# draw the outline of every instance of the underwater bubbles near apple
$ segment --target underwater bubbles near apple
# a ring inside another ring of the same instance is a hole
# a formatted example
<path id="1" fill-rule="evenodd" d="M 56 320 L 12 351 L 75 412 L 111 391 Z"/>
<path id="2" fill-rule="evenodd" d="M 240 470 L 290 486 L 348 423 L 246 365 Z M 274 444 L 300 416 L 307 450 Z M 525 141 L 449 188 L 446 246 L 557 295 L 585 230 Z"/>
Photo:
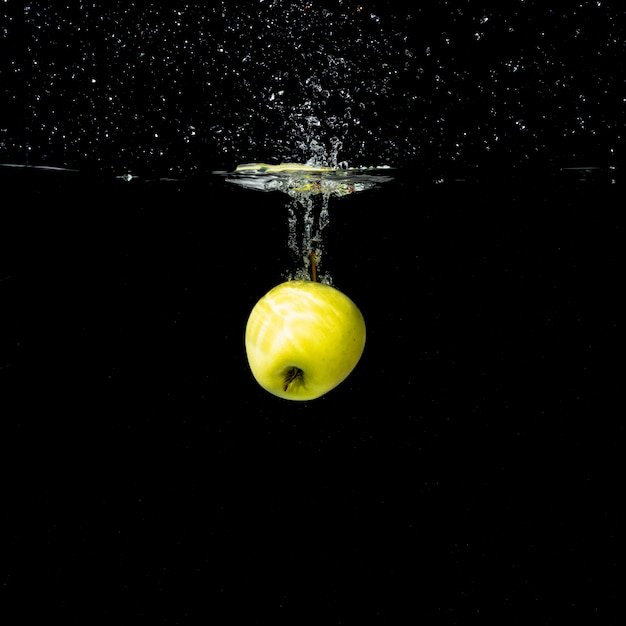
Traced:
<path id="1" fill-rule="evenodd" d="M 362 313 L 349 296 L 333 286 L 330 275 L 323 273 L 324 232 L 330 222 L 329 203 L 343 196 L 366 190 L 390 179 L 388 167 L 366 168 L 321 165 L 310 162 L 305 164 L 287 163 L 272 165 L 259 163 L 241 165 L 227 177 L 226 181 L 248 188 L 263 191 L 281 191 L 288 195 L 288 243 L 296 268 L 289 279 L 271 288 L 253 307 L 245 327 L 245 349 L 251 372 L 259 385 L 271 394 L 287 400 L 306 401 L 321 397 L 336 387 L 351 374 L 363 354 L 366 338 L 366 327 Z"/>

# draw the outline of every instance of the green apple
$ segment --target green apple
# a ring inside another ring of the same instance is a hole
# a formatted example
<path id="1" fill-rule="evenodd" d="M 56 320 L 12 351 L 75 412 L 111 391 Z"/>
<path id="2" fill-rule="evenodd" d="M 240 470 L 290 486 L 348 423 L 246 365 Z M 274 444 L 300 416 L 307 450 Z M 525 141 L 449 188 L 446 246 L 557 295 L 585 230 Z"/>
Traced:
<path id="1" fill-rule="evenodd" d="M 364 350 L 366 331 L 363 316 L 352 300 L 336 288 L 322 283 L 306 280 L 291 280 L 277 285 L 258 301 L 250 313 L 245 332 L 245 344 L 248 361 L 253 375 L 259 384 L 270 393 L 285 399 L 305 401 L 320 397 L 341 383 L 354 369 Z"/>

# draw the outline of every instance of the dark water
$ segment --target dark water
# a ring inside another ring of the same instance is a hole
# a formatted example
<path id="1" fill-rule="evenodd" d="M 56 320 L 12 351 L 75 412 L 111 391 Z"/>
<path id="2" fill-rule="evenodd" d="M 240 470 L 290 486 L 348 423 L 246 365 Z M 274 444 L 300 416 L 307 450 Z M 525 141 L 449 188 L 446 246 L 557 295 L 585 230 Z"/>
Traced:
<path id="1" fill-rule="evenodd" d="M 198 3 L 142 9 L 135 3 L 91 3 L 71 8 L 42 3 L 3 9 L 3 98 L 12 110 L 1 125 L 0 161 L 29 167 L 0 167 L 3 195 L 0 214 L 2 331 L 1 355 L 3 491 L 2 603 L 20 611 L 15 623 L 31 623 L 35 613 L 70 624 L 303 623 L 463 623 L 483 615 L 510 623 L 560 624 L 572 616 L 621 624 L 623 422 L 618 411 L 623 175 L 623 14 L 617 3 L 581 3 L 565 12 L 541 3 L 515 2 L 495 12 L 469 3 L 429 3 L 409 16 L 384 3 L 313 3 L 260 2 L 204 8 Z M 248 372 L 243 346 L 244 325 L 253 303 L 290 270 L 286 196 L 230 186 L 212 170 L 248 161 L 333 155 L 340 139 L 339 160 L 397 164 L 394 179 L 377 188 L 330 201 L 323 266 L 365 315 L 369 337 L 363 358 L 348 380 L 319 401 L 283 402 L 261 390 Z"/>

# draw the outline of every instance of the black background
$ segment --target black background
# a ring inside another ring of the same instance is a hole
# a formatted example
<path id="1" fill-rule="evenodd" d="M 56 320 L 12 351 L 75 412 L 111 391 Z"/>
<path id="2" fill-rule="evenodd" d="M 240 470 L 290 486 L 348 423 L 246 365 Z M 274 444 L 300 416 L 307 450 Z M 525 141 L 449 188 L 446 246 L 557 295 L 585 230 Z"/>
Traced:
<path id="1" fill-rule="evenodd" d="M 319 400 L 303 403 L 282 401 L 261 390 L 247 370 L 242 334 L 251 307 L 289 268 L 286 196 L 237 188 L 209 172 L 243 153 L 224 154 L 213 138 L 203 146 L 204 160 L 151 159 L 151 141 L 133 136 L 128 153 L 101 153 L 99 143 L 76 143 L 60 161 L 31 139 L 46 129 L 30 124 L 31 158 L 5 128 L 4 161 L 30 167 L 2 167 L 1 243 L 2 353 L 2 549 L 0 589 L 5 624 L 48 623 L 182 624 L 407 623 L 457 624 L 496 618 L 508 624 L 559 624 L 576 616 L 589 623 L 618 624 L 623 620 L 623 418 L 619 418 L 619 352 L 623 186 L 620 121 L 599 95 L 586 110 L 589 133 L 573 134 L 566 107 L 560 129 L 538 127 L 517 154 L 512 134 L 499 160 L 477 150 L 447 151 L 449 135 L 462 126 L 460 109 L 453 125 L 435 125 L 427 114 L 418 136 L 408 132 L 420 119 L 397 119 L 407 144 L 428 136 L 442 138 L 428 158 L 409 153 L 392 181 L 370 191 L 330 200 L 331 223 L 326 232 L 324 268 L 363 311 L 369 336 L 362 360 L 347 381 Z M 622 68 L 590 60 L 595 85 L 617 86 Z M 588 13 L 552 12 L 562 33 L 587 25 Z M 447 30 L 457 5 L 434 3 L 446 24 L 432 32 Z M 616 12 L 607 8 L 594 19 L 617 28 Z M 547 19 L 534 4 L 529 15 L 512 10 L 512 18 Z M 6 98 L 16 106 L 17 81 L 13 72 Z M 78 171 L 43 170 L 34 165 L 61 165 Z M 606 39 L 623 44 L 623 28 Z M 128 182 L 118 177 L 127 170 L 137 175 Z"/>

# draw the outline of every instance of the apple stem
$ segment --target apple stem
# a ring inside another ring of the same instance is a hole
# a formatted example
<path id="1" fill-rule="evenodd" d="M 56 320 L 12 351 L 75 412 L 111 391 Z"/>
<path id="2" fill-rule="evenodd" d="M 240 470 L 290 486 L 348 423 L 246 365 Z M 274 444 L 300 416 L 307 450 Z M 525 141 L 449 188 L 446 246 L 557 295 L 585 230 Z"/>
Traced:
<path id="1" fill-rule="evenodd" d="M 313 282 L 317 282 L 317 266 L 316 255 L 314 250 L 311 250 L 309 254 L 310 261 L 311 265 L 311 279 Z"/>

